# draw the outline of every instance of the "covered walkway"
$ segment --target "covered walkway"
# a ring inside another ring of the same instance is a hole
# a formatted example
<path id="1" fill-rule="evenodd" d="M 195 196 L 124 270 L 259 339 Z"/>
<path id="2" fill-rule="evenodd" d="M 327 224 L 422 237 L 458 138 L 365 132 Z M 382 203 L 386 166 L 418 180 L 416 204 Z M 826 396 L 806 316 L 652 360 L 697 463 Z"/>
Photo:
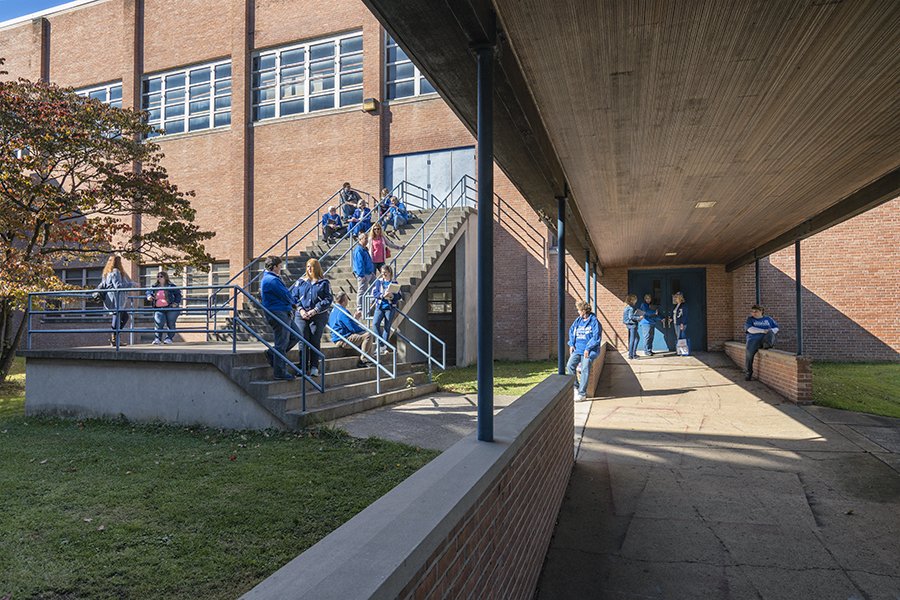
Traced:
<path id="1" fill-rule="evenodd" d="M 900 599 L 900 420 L 790 404 L 758 382 L 745 383 L 732 363 L 720 353 L 685 358 L 661 357 L 628 362 L 611 354 L 588 418 L 583 439 L 539 583 L 537 598 L 668 599 L 815 599 L 821 598 Z"/>

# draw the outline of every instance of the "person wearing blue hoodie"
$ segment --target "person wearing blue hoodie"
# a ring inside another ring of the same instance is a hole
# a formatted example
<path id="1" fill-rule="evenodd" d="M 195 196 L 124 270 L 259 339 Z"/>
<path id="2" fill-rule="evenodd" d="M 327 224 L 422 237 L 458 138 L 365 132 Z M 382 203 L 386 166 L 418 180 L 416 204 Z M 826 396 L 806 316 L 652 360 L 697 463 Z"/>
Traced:
<path id="1" fill-rule="evenodd" d="M 389 223 L 393 225 L 395 233 L 399 232 L 400 228 L 406 225 L 409 221 L 409 217 L 406 206 L 395 195 L 391 199 L 391 206 L 388 213 L 386 226 Z"/>
<path id="2" fill-rule="evenodd" d="M 368 235 L 365 233 L 360 233 L 357 237 L 358 245 L 352 250 L 352 270 L 357 279 L 357 311 L 361 313 L 363 309 L 364 296 L 372 282 L 376 277 L 374 264 L 370 253 L 367 247 L 368 241 Z"/>
<path id="3" fill-rule="evenodd" d="M 623 314 L 623 324 L 626 326 L 628 334 L 628 350 L 627 355 L 628 359 L 636 359 L 639 338 L 638 333 L 638 322 L 641 318 L 641 313 L 635 309 L 635 305 L 637 301 L 637 296 L 629 293 L 626 297 L 626 305 Z"/>
<path id="4" fill-rule="evenodd" d="M 768 349 L 773 347 L 775 343 L 775 336 L 779 330 L 778 324 L 772 317 L 764 316 L 764 308 L 758 305 L 753 305 L 750 313 L 745 322 L 746 341 L 745 356 L 745 380 L 750 381 L 753 375 L 753 365 L 754 359 L 760 347 Z"/>
<path id="5" fill-rule="evenodd" d="M 372 212 L 367 206 L 366 200 L 359 200 L 358 207 L 353 214 L 347 221 L 348 231 L 349 235 L 357 235 L 360 233 L 368 232 L 372 224 Z"/>
<path id="6" fill-rule="evenodd" d="M 360 368 L 368 366 L 365 357 L 372 357 L 371 350 L 373 342 L 373 336 L 356 321 L 350 314 L 347 308 L 349 298 L 346 292 L 339 292 L 335 298 L 333 308 L 330 315 L 328 325 L 332 332 L 331 339 L 337 346 L 349 351 L 363 351 L 356 366 Z"/>
<path id="7" fill-rule="evenodd" d="M 652 304 L 653 298 L 651 294 L 645 294 L 643 302 L 637 308 L 644 314 L 639 322 L 639 328 L 643 342 L 645 355 L 650 356 L 654 355 L 652 349 L 656 322 L 658 313 L 656 307 Z"/>
<path id="8" fill-rule="evenodd" d="M 273 331 L 275 339 L 274 344 L 275 349 L 285 356 L 299 339 L 299 333 L 294 327 L 291 315 L 294 306 L 294 302 L 291 292 L 280 278 L 282 259 L 276 256 L 270 256 L 264 261 L 265 271 L 262 277 L 260 288 L 261 304 L 266 309 L 265 316 L 266 320 Z M 266 354 L 268 360 L 274 371 L 274 379 L 285 380 L 294 380 L 294 375 L 289 372 L 284 361 L 267 349 Z"/>
<path id="9" fill-rule="evenodd" d="M 306 343 L 305 355 L 306 363 L 303 367 L 305 373 L 312 377 L 319 376 L 319 355 L 310 348 L 321 351 L 321 339 L 329 319 L 329 314 L 333 301 L 333 296 L 329 280 L 325 278 L 320 262 L 316 258 L 311 258 L 306 262 L 305 271 L 305 276 L 301 278 L 292 286 L 291 291 L 294 303 L 297 307 L 295 323 L 297 329 Z"/>
<path id="10" fill-rule="evenodd" d="M 581 378 L 577 383 L 574 397 L 575 401 L 581 401 L 585 399 L 587 385 L 589 380 L 591 363 L 596 357 L 600 349 L 602 328 L 598 320 L 591 310 L 591 305 L 584 301 L 580 301 L 575 304 L 579 314 L 570 328 L 568 343 L 570 354 L 566 370 L 568 375 L 575 375 L 579 363 L 581 367 Z"/>

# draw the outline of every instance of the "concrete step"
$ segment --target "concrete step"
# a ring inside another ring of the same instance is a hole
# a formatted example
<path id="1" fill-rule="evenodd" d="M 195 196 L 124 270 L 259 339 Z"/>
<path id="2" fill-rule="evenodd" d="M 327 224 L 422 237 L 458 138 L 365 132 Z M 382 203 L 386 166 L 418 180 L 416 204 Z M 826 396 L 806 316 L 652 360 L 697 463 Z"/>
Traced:
<path id="1" fill-rule="evenodd" d="M 325 393 L 321 393 L 307 386 L 307 410 L 350 399 L 376 395 L 376 382 L 373 377 L 372 381 L 367 381 L 349 384 L 330 389 L 326 387 Z M 409 387 L 408 379 L 412 379 L 412 386 L 426 383 L 428 378 L 426 372 L 416 372 L 412 371 L 396 378 L 381 378 L 381 393 Z M 302 399 L 299 387 L 299 382 L 297 382 L 293 392 L 268 397 L 269 401 L 283 406 L 285 412 L 302 409 Z"/>
<path id="2" fill-rule="evenodd" d="M 325 394 L 359 383 L 374 382 L 376 374 L 375 367 L 355 368 L 355 361 L 354 366 L 348 369 L 339 371 L 326 371 L 325 378 Z M 249 389 L 254 397 L 281 397 L 290 395 L 299 391 L 300 380 L 288 381 L 269 379 L 250 381 Z M 411 363 L 398 363 L 397 368 L 397 376 L 400 378 L 413 371 L 414 367 Z M 307 395 L 308 403 L 312 396 L 322 394 L 307 384 Z M 390 368 L 391 356 L 385 356 L 382 364 Z M 386 376 L 382 370 L 382 376 Z M 318 384 L 319 379 L 315 378 Z"/>
<path id="3" fill-rule="evenodd" d="M 356 398 L 333 403 L 322 407 L 308 408 L 307 412 L 296 410 L 288 411 L 287 416 L 299 427 L 305 427 L 334 420 L 349 415 L 397 402 L 411 399 L 436 392 L 438 388 L 437 384 L 431 383 L 422 383 L 411 387 L 405 387 L 366 397 Z"/>

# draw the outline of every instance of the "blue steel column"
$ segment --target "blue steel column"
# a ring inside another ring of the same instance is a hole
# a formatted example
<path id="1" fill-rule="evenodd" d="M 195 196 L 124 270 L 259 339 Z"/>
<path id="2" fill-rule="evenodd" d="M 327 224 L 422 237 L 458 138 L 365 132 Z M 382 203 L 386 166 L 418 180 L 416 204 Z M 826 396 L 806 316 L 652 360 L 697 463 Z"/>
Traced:
<path id="1" fill-rule="evenodd" d="M 488 44 L 476 47 L 477 59 L 477 187 L 478 207 L 477 222 L 478 232 L 477 313 L 478 335 L 477 380 L 477 440 L 493 442 L 493 340 L 494 324 L 493 307 L 494 297 L 493 274 L 493 96 L 493 68 L 494 46 Z"/>
<path id="2" fill-rule="evenodd" d="M 797 355 L 803 355 L 803 331 L 802 308 L 802 300 L 801 295 L 802 291 L 801 278 L 801 256 L 800 239 L 795 242 L 795 275 L 796 309 L 797 335 Z"/>
<path id="3" fill-rule="evenodd" d="M 590 257 L 590 249 L 586 249 L 585 266 L 585 301 L 589 303 L 591 302 L 591 292 L 590 287 L 591 275 L 590 266 L 591 268 Z"/>
<path id="4" fill-rule="evenodd" d="M 597 306 L 598 302 L 597 291 L 598 285 L 597 264 L 595 261 L 592 266 L 593 288 L 593 305 L 592 309 L 595 314 L 597 313 Z"/>
<path id="5" fill-rule="evenodd" d="M 760 304 L 760 282 L 759 259 L 755 257 L 755 304 L 758 305 Z"/>
<path id="6" fill-rule="evenodd" d="M 565 238 L 565 220 L 566 196 L 557 197 L 558 207 L 558 215 L 557 232 L 558 242 L 557 246 L 558 296 L 558 373 L 564 376 L 567 359 L 566 352 L 565 294 L 566 268 L 565 257 L 566 253 Z"/>

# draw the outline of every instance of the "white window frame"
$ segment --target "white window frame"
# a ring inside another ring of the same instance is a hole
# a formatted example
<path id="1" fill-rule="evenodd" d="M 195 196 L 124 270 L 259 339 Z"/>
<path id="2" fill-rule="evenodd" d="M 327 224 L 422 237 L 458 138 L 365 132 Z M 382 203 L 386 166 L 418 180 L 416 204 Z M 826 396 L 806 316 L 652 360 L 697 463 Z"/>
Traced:
<path id="1" fill-rule="evenodd" d="M 341 41 L 358 37 L 362 40 L 362 30 L 356 30 L 342 34 L 258 51 L 253 53 L 251 60 L 251 103 L 253 122 L 264 122 L 282 118 L 281 110 L 283 103 L 298 99 L 300 97 L 282 98 L 282 57 L 284 53 L 302 49 L 304 53 L 303 66 L 303 111 L 291 113 L 285 117 L 311 114 L 324 111 L 357 107 L 362 105 L 362 93 L 358 103 L 341 105 L 341 93 L 362 91 L 365 81 L 345 87 L 341 86 L 340 78 L 342 74 L 364 73 L 364 47 L 357 51 L 342 54 L 340 49 Z M 325 96 L 329 93 L 311 93 L 310 62 L 319 62 L 310 58 L 310 47 L 331 42 L 334 46 L 334 70 L 331 76 L 335 80 L 333 90 L 333 107 L 314 110 L 310 110 L 310 99 Z M 274 99 L 256 103 L 255 97 L 258 90 L 270 88 L 271 85 L 253 86 L 253 78 L 258 73 L 274 71 L 274 84 L 275 94 Z M 274 67 L 256 71 L 252 65 L 259 59 L 272 53 L 275 58 Z M 343 60 L 347 58 L 361 56 L 362 62 L 348 71 L 342 73 Z M 274 116 L 259 118 L 257 112 L 259 108 L 275 105 Z"/>
<path id="2" fill-rule="evenodd" d="M 161 270 L 165 270 L 169 273 L 172 283 L 179 287 L 186 287 L 188 277 L 195 277 L 200 274 L 206 274 L 206 286 L 224 285 L 230 278 L 230 261 L 216 261 L 207 265 L 209 269 L 205 273 L 201 270 L 190 267 L 184 267 L 178 275 L 172 274 L 172 269 L 156 264 L 141 264 L 139 270 L 139 277 L 140 287 L 148 288 L 153 286 L 156 282 L 156 274 Z M 196 307 L 204 304 L 212 290 L 197 291 L 192 296 L 190 291 L 184 291 L 182 308 Z M 188 312 L 183 316 L 190 318 L 204 319 L 205 315 L 194 312 Z M 188 301 L 202 299 L 200 304 L 190 305 Z M 218 273 L 220 281 L 215 280 L 217 266 L 221 268 Z"/>
<path id="3" fill-rule="evenodd" d="M 416 97 L 437 95 L 436 91 L 409 58 L 390 62 L 388 59 L 390 49 L 395 47 L 401 52 L 406 53 L 386 31 L 384 37 L 384 65 L 383 78 L 385 87 L 383 96 L 386 102 L 402 100 Z M 414 87 L 414 94 L 407 96 L 403 96 L 395 98 L 390 98 L 388 93 L 391 84 L 404 83 L 402 82 L 413 81 Z M 389 74 L 390 67 L 409 63 L 413 68 L 413 76 L 399 79 L 389 80 Z M 425 81 L 434 91 L 422 93 L 422 82 Z"/>
<path id="4" fill-rule="evenodd" d="M 183 130 L 175 133 L 165 133 L 161 135 L 180 135 L 196 133 L 218 129 L 230 128 L 231 122 L 233 68 L 231 57 L 222 60 L 192 65 L 177 69 L 147 74 L 142 77 L 141 90 L 141 109 L 148 112 L 154 108 L 149 105 L 148 96 L 157 94 L 160 96 L 159 113 L 159 119 L 148 119 L 148 124 L 163 130 L 167 121 L 182 120 L 183 124 Z M 190 130 L 190 122 L 192 118 L 201 118 L 203 114 L 191 116 L 190 111 L 191 96 L 190 92 L 192 85 L 190 81 L 190 73 L 203 69 L 208 69 L 210 73 L 209 86 L 209 93 L 208 126 L 203 128 Z M 167 88 L 166 83 L 167 78 L 180 75 L 184 77 L 184 84 L 183 115 L 167 120 L 165 113 L 167 106 L 176 106 L 180 103 L 166 104 L 166 97 Z M 145 84 L 154 79 L 160 79 L 160 89 L 154 92 L 144 91 Z M 216 73 L 217 66 L 229 66 L 229 76 L 217 78 Z M 228 97 L 228 108 L 216 109 L 216 100 Z M 215 116 L 228 114 L 228 122 L 221 125 L 215 125 Z M 218 91 L 216 83 L 228 81 L 223 91 Z"/>
<path id="5" fill-rule="evenodd" d="M 90 98 L 92 94 L 102 91 L 104 92 L 104 98 L 101 102 L 117 108 L 122 108 L 122 81 L 119 80 L 95 86 L 75 90 L 75 93 L 86 98 Z M 116 87 L 119 91 L 119 97 L 115 100 L 110 100 L 113 91 Z"/>

